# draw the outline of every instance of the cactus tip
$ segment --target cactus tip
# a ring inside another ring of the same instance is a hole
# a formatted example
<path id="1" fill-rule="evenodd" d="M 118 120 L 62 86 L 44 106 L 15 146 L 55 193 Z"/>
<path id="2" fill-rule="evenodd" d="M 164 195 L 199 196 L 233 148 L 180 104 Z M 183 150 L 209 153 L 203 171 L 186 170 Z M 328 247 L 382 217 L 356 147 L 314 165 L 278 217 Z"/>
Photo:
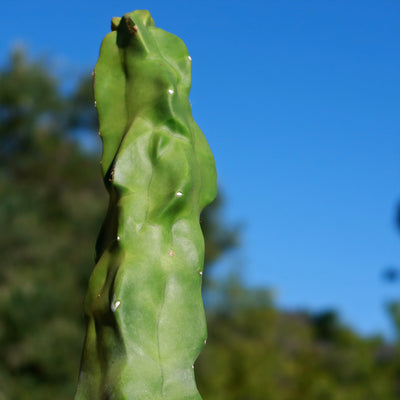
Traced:
<path id="1" fill-rule="evenodd" d="M 112 17 L 111 26 L 111 30 L 113 31 L 117 30 L 120 23 L 121 19 L 120 17 L 114 17 L 113 19 Z"/>

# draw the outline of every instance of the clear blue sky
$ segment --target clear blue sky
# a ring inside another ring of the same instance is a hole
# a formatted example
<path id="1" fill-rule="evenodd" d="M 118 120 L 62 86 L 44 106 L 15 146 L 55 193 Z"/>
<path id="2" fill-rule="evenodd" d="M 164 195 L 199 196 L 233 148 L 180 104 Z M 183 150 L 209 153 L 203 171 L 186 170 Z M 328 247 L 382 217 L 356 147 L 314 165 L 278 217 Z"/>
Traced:
<path id="1" fill-rule="evenodd" d="M 395 206 L 400 199 L 400 3 L 396 0 L 297 0 L 107 1 L 41 1 L 22 0 L 0 2 L 1 29 L 0 62 L 5 62 L 10 49 L 17 43 L 25 43 L 33 56 L 47 54 L 60 74 L 71 69 L 85 73 L 94 67 L 102 37 L 110 31 L 110 18 L 138 9 L 149 9 L 157 26 L 176 34 L 185 41 L 193 60 L 193 82 L 191 95 L 194 117 L 207 137 L 216 159 L 220 186 L 226 198 L 225 215 L 230 222 L 244 222 L 242 256 L 246 282 L 251 285 L 263 285 L 275 288 L 278 305 L 293 308 L 307 308 L 315 311 L 330 307 L 338 309 L 344 320 L 363 333 L 390 332 L 390 324 L 384 310 L 384 301 L 400 297 L 400 285 L 388 286 L 381 281 L 381 270 L 388 265 L 400 265 L 400 237 L 394 225 Z"/>

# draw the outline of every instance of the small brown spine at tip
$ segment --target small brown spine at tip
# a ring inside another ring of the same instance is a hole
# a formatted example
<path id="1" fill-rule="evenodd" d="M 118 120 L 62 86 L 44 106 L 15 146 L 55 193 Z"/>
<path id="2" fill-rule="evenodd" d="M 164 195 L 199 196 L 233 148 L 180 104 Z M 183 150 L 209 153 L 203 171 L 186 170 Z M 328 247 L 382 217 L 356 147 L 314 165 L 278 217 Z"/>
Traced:
<path id="1" fill-rule="evenodd" d="M 126 23 L 128 30 L 131 34 L 136 34 L 138 31 L 138 29 L 136 25 L 132 19 L 128 18 L 127 20 L 126 18 Z"/>

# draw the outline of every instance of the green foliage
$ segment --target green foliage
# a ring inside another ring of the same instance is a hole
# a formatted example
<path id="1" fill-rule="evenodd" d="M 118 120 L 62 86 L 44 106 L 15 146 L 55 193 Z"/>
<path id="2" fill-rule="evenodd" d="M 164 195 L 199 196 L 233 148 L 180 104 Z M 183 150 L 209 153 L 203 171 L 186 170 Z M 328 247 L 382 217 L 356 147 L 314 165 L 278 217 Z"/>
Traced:
<path id="1" fill-rule="evenodd" d="M 104 210 L 105 197 L 100 183 L 97 178 L 98 161 L 80 150 L 77 144 L 67 138 L 69 128 L 67 109 L 74 107 L 72 101 L 60 94 L 56 80 L 42 64 L 28 62 L 23 53 L 14 53 L 10 64 L 0 74 L 0 147 L 2 154 L 0 158 L 0 193 L 2 200 L 0 210 L 0 249 L 1 253 L 0 284 L 0 399 L 50 399 L 71 397 L 81 348 L 82 327 L 80 312 L 84 289 L 92 265 L 91 248 L 100 222 L 99 216 Z"/>
<path id="2" fill-rule="evenodd" d="M 103 40 L 94 76 L 94 90 L 99 119 L 100 133 L 103 143 L 102 169 L 105 183 L 110 196 L 109 209 L 97 242 L 97 263 L 90 280 L 85 302 L 87 329 L 76 400 L 109 398 L 128 399 L 200 399 L 194 377 L 193 364 L 204 344 L 206 336 L 206 325 L 201 294 L 201 287 L 204 253 L 204 243 L 199 221 L 201 210 L 214 199 L 216 192 L 216 175 L 213 157 L 204 136 L 192 118 L 189 100 L 191 59 L 183 42 L 175 36 L 156 27 L 148 11 L 136 11 L 113 21 L 113 31 Z"/>
<path id="3" fill-rule="evenodd" d="M 322 315 L 313 316 L 306 313 L 290 313 L 279 311 L 272 304 L 265 301 L 271 295 L 266 291 L 259 291 L 260 304 L 255 303 L 254 290 L 247 290 L 234 283 L 233 290 L 226 293 L 234 294 L 233 302 L 237 302 L 240 297 L 243 301 L 241 307 L 237 307 L 234 313 L 228 311 L 223 305 L 209 312 L 207 320 L 209 335 L 207 345 L 201 354 L 196 365 L 199 389 L 206 400 L 296 400 L 300 399 L 315 400 L 375 400 L 379 399 L 392 400 L 397 399 L 399 394 L 396 383 L 397 355 L 393 347 L 386 346 L 382 339 L 376 338 L 367 339 L 360 337 L 339 323 L 336 316 L 332 317 L 332 311 Z M 228 294 L 226 301 L 229 304 L 233 303 Z"/>

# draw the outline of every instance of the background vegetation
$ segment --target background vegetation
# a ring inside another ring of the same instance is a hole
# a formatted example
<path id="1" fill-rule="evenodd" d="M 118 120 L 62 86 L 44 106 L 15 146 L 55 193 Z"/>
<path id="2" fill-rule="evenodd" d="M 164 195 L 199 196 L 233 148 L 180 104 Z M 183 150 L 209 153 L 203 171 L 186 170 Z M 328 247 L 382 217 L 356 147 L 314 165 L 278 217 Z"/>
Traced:
<path id="1" fill-rule="evenodd" d="M 71 399 L 75 388 L 84 333 L 82 303 L 89 275 L 93 267 L 94 244 L 105 210 L 107 201 L 99 170 L 99 155 L 88 146 L 96 135 L 96 118 L 89 79 L 83 79 L 70 91 L 60 89 L 60 83 L 44 64 L 28 60 L 23 52 L 15 52 L 0 70 L 0 248 L 0 400 L 24 400 Z M 198 385 L 205 400 L 390 400 L 400 398 L 400 340 L 390 343 L 379 337 L 362 337 L 342 324 L 334 311 L 313 315 L 307 312 L 287 312 L 276 308 L 271 293 L 266 289 L 249 289 L 243 286 L 239 277 L 234 275 L 225 279 L 205 282 L 205 297 L 213 300 L 207 310 L 209 335 L 208 343 L 196 365 Z M 219 198 L 202 216 L 202 224 L 206 239 L 206 266 L 208 271 L 220 256 L 239 244 L 240 231 L 226 225 L 221 218 L 221 202 Z M 400 327 L 400 307 L 395 303 L 389 307 L 393 321 Z"/>

